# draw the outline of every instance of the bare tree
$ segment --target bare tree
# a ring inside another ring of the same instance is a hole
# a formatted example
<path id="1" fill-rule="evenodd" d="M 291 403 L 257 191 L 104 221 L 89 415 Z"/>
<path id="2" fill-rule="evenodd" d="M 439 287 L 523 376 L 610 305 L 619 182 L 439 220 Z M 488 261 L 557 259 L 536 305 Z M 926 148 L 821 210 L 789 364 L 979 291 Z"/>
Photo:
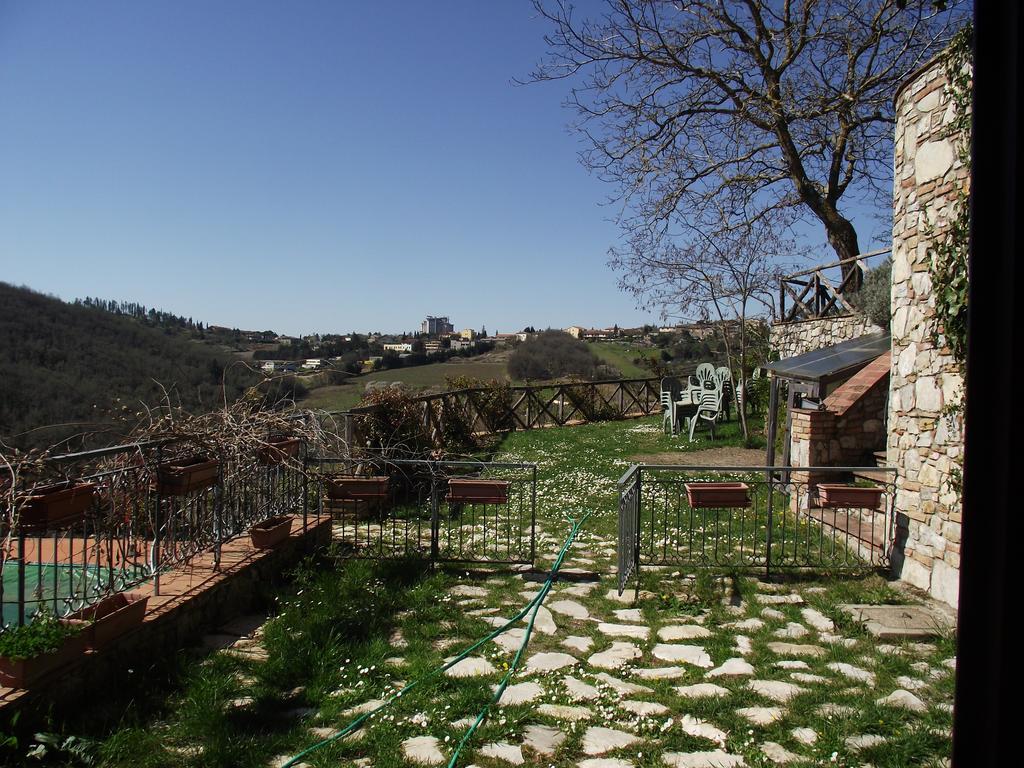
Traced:
<path id="1" fill-rule="evenodd" d="M 844 199 L 891 200 L 893 96 L 899 83 L 944 47 L 966 12 L 920 3 L 901 11 L 898 0 L 610 0 L 597 18 L 578 18 L 568 0 L 534 0 L 535 8 L 555 29 L 545 37 L 550 53 L 531 76 L 534 81 L 567 79 L 578 82 L 568 101 L 581 115 L 577 127 L 589 141 L 582 162 L 600 177 L 618 185 L 616 200 L 626 204 L 620 222 L 630 235 L 643 227 L 666 233 L 681 219 L 694 224 L 723 199 L 757 217 L 768 211 L 789 208 L 819 220 L 840 260 L 859 255 L 857 231 L 839 204 Z"/>
<path id="2" fill-rule="evenodd" d="M 773 319 L 776 315 L 775 296 L 779 278 L 787 266 L 778 262 L 777 254 L 794 252 L 792 243 L 784 234 L 788 229 L 785 211 L 771 211 L 761 217 L 739 217 L 738 223 L 731 219 L 732 211 L 719 207 L 717 225 L 710 228 L 692 226 L 689 238 L 647 240 L 632 238 L 630 248 L 614 251 L 609 265 L 621 272 L 620 287 L 635 296 L 641 304 L 660 307 L 664 319 L 713 321 L 723 340 L 728 368 L 739 371 L 738 387 L 743 385 L 751 371 L 749 356 L 750 321 L 755 317 Z M 745 440 L 750 438 L 745 413 L 737 398 L 737 407 Z"/>

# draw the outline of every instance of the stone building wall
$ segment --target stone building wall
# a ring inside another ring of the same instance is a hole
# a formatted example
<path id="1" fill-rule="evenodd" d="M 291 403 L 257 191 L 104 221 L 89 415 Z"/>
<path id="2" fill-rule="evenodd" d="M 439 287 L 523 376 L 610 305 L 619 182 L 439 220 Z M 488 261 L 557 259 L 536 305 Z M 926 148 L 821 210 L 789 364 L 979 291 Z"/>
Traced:
<path id="1" fill-rule="evenodd" d="M 882 329 L 874 325 L 866 318 L 860 315 L 845 315 L 817 319 L 775 324 L 771 327 L 770 338 L 771 348 L 778 353 L 780 359 L 791 357 L 873 333 L 882 332 Z"/>
<path id="2" fill-rule="evenodd" d="M 954 116 L 940 60 L 912 76 L 896 96 L 892 289 L 892 354 L 888 422 L 887 461 L 898 468 L 896 503 L 900 536 L 906 540 L 893 566 L 901 578 L 951 605 L 957 605 L 958 596 L 961 513 L 959 496 L 949 482 L 961 459 L 964 442 L 954 419 L 943 416 L 943 406 L 959 400 L 963 380 L 948 349 L 933 342 L 935 326 L 929 248 L 942 236 L 958 193 L 969 183 L 969 170 L 958 158 L 956 137 L 950 136 L 948 127 Z"/>

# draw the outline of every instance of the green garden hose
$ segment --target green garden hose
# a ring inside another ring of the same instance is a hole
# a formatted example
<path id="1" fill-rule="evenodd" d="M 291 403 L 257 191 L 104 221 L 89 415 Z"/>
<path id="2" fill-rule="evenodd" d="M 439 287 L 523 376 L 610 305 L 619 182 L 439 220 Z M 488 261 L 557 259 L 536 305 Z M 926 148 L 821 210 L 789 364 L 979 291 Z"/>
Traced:
<path id="1" fill-rule="evenodd" d="M 384 701 L 374 709 L 362 714 L 337 733 L 307 748 L 283 764 L 280 768 L 291 768 L 308 755 L 358 730 L 366 720 L 385 708 L 420 684 L 439 675 L 467 657 L 475 650 L 512 627 L 532 610 L 522 642 L 507 673 L 497 688 L 493 697 L 483 708 L 474 722 L 460 741 L 447 767 L 454 768 L 462 750 L 484 719 L 490 709 L 500 698 L 517 668 L 530 639 L 538 611 L 551 588 L 568 551 L 579 530 L 592 513 L 588 512 L 578 521 L 570 517 L 572 527 L 547 578 L 539 591 L 517 615 L 465 649 L 449 661 L 407 685 Z"/>

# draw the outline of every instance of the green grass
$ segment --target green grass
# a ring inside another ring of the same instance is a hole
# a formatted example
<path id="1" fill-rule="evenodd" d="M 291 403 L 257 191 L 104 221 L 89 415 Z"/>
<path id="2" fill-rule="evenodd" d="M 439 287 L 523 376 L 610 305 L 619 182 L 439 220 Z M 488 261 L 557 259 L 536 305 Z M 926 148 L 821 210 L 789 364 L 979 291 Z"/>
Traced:
<path id="1" fill-rule="evenodd" d="M 625 378 L 647 378 L 653 376 L 650 370 L 635 363 L 634 359 L 641 357 L 658 358 L 661 350 L 625 342 L 596 341 L 590 344 L 590 348 L 601 360 L 616 367 Z"/>

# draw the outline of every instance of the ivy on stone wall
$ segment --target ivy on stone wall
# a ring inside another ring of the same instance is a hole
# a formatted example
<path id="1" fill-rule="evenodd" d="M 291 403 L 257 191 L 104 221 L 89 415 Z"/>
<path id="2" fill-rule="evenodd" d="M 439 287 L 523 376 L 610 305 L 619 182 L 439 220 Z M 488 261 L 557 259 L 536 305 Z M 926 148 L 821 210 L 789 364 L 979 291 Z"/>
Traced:
<path id="1" fill-rule="evenodd" d="M 969 273 L 968 264 L 970 224 L 970 189 L 968 183 L 967 190 L 958 190 L 944 237 L 931 249 L 931 275 L 937 322 L 934 334 L 936 344 L 945 343 L 961 371 L 966 363 Z M 972 80 L 973 27 L 969 25 L 957 34 L 944 54 L 943 68 L 955 116 L 948 125 L 948 135 L 955 139 L 958 157 L 966 167 L 970 167 Z M 964 427 L 963 389 L 956 398 L 945 403 L 942 414 L 948 429 L 961 435 Z M 962 465 L 956 461 L 947 480 L 948 486 L 959 496 L 962 491 Z"/>
<path id="2" fill-rule="evenodd" d="M 931 279 L 934 297 L 937 324 L 934 332 L 936 344 L 945 344 L 961 369 L 966 359 L 968 290 L 969 283 L 968 262 L 970 219 L 969 189 L 965 192 L 959 191 L 950 216 L 948 229 L 931 250 Z M 969 167 L 971 122 L 973 27 L 969 26 L 959 32 L 945 52 L 943 65 L 955 117 L 948 125 L 949 134 L 957 141 L 957 152 L 962 162 Z"/>

